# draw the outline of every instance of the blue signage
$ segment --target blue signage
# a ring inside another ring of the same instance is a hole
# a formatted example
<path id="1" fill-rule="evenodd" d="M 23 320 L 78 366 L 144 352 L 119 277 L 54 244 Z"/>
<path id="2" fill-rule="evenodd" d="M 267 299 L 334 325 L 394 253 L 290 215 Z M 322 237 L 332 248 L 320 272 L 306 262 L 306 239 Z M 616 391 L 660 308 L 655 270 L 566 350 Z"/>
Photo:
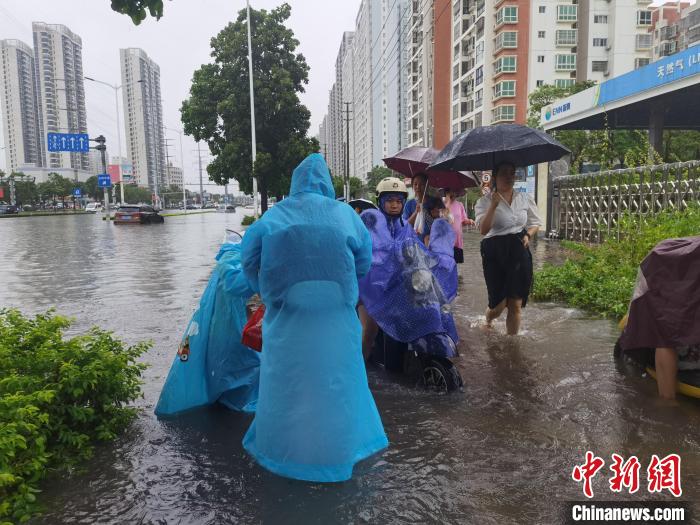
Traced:
<path id="1" fill-rule="evenodd" d="M 74 196 L 79 197 L 81 196 L 81 190 L 80 188 L 76 188 L 75 190 L 74 188 L 73 194 Z"/>
<path id="2" fill-rule="evenodd" d="M 47 144 L 49 152 L 64 152 L 89 153 L 89 138 L 88 134 L 62 133 L 47 133 Z"/>
<path id="3" fill-rule="evenodd" d="M 600 87 L 599 106 L 649 90 L 693 75 L 700 74 L 700 47 L 695 46 L 686 50 L 662 59 L 603 83 Z"/>
<path id="4" fill-rule="evenodd" d="M 111 179 L 109 174 L 99 174 L 98 177 L 98 187 L 107 188 L 111 187 Z"/>

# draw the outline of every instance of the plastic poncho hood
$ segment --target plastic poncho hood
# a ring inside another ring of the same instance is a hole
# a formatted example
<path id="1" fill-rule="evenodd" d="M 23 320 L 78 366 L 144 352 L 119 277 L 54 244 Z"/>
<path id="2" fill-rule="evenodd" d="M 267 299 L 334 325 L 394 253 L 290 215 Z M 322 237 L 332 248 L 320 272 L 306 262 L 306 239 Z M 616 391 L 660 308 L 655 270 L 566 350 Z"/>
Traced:
<path id="1" fill-rule="evenodd" d="M 263 345 L 261 356 L 260 385 L 256 416 L 244 439 L 244 447 L 263 467 L 282 476 L 311 481 L 332 482 L 350 479 L 354 463 L 387 446 L 388 442 L 375 404 L 368 386 L 361 348 L 361 328 L 355 309 L 358 297 L 358 279 L 368 271 L 371 261 L 371 238 L 359 217 L 351 207 L 335 200 L 329 172 L 322 157 L 316 153 L 304 160 L 293 173 L 290 196 L 269 210 L 249 228 L 243 240 L 243 266 L 246 277 L 259 291 L 266 308 L 262 325 Z"/>
<path id="2" fill-rule="evenodd" d="M 293 171 L 290 192 L 290 197 L 302 193 L 315 193 L 327 197 L 331 199 L 335 199 L 335 192 L 326 162 L 320 154 L 311 154 Z"/>

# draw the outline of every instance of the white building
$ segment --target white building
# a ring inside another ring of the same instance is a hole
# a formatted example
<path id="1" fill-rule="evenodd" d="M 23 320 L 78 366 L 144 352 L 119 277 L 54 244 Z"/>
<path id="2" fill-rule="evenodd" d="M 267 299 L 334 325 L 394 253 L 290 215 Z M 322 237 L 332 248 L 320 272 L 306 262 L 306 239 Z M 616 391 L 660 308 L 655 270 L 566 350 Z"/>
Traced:
<path id="1" fill-rule="evenodd" d="M 592 80 L 600 83 L 611 77 L 616 77 L 650 63 L 653 43 L 652 35 L 649 30 L 652 26 L 652 13 L 648 1 L 632 0 L 616 0 L 612 2 L 605 0 L 588 0 L 568 9 L 577 16 L 578 37 L 577 56 L 577 81 Z"/>
<path id="2" fill-rule="evenodd" d="M 354 84 L 353 80 L 354 66 L 352 47 L 352 42 L 355 33 L 351 33 L 352 37 L 348 42 L 348 46 L 343 54 L 343 58 L 341 66 L 341 81 L 343 97 L 343 102 L 349 102 L 349 115 L 345 115 L 345 104 L 343 104 L 343 116 L 349 118 L 349 122 L 343 122 L 342 136 L 343 138 L 343 155 L 345 155 L 346 147 L 349 156 L 348 163 L 349 175 L 361 178 L 361 174 L 356 172 L 355 157 L 354 130 L 353 122 L 354 118 Z M 345 168 L 342 172 L 345 173 Z"/>
<path id="3" fill-rule="evenodd" d="M 51 168 L 67 168 L 89 172 L 90 166 L 88 155 L 75 153 L 51 153 L 47 151 L 46 139 L 48 132 L 69 133 L 87 133 L 84 81 L 82 62 L 82 40 L 65 26 L 35 22 L 32 24 L 33 34 L 39 122 L 39 164 Z"/>
<path id="4" fill-rule="evenodd" d="M 37 106 L 34 55 L 32 48 L 19 40 L 0 40 L 0 109 L 2 120 L 6 161 L 6 169 L 8 173 L 17 172 L 19 167 L 24 165 L 35 166 L 42 164 L 39 154 L 39 119 Z"/>
<path id="5" fill-rule="evenodd" d="M 138 185 L 150 188 L 154 193 L 158 193 L 159 188 L 166 184 L 166 170 L 159 66 L 141 49 L 136 48 L 120 49 L 121 73 L 127 147 L 127 154 L 133 165 L 133 171 Z"/>
<path id="6" fill-rule="evenodd" d="M 96 150 L 91 150 L 88 155 L 90 166 L 90 174 L 96 176 L 107 172 L 103 169 L 101 157 L 101 152 Z M 105 158 L 107 166 L 111 163 L 110 160 L 109 153 L 105 151 Z"/>
<path id="7" fill-rule="evenodd" d="M 183 169 L 180 167 L 172 165 L 172 163 L 168 163 L 167 172 L 167 183 L 168 187 L 173 186 L 180 188 L 182 188 L 183 182 Z"/>
<path id="8" fill-rule="evenodd" d="M 373 168 L 372 155 L 372 97 L 371 93 L 372 77 L 371 60 L 370 55 L 372 43 L 372 5 L 378 0 L 362 0 L 358 12 L 353 43 L 353 118 L 354 156 L 355 172 L 362 180 L 366 180 L 367 174 Z"/>

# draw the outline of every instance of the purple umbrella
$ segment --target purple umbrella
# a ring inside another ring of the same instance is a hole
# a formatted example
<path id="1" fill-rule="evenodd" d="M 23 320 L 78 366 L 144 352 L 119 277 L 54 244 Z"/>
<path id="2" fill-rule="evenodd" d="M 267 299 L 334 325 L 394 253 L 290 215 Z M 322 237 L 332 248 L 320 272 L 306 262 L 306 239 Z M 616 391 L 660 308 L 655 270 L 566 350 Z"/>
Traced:
<path id="1" fill-rule="evenodd" d="M 403 175 L 411 178 L 418 173 L 426 173 L 428 177 L 428 184 L 433 187 L 442 188 L 448 188 L 459 191 L 471 187 L 476 187 L 480 185 L 478 180 L 472 173 L 450 170 L 435 170 L 427 171 L 428 167 L 440 153 L 437 149 L 418 146 L 412 146 L 402 150 L 393 156 L 382 159 L 387 167 Z"/>

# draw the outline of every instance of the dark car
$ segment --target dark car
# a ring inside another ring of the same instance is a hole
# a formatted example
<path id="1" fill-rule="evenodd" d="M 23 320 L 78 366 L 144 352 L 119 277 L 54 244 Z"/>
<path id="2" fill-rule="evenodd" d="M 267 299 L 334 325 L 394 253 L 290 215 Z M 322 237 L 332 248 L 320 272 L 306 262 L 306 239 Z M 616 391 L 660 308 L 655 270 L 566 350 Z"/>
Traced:
<path id="1" fill-rule="evenodd" d="M 0 215 L 18 214 L 19 210 L 17 206 L 16 206 L 5 204 L 1 205 L 0 206 Z"/>
<path id="2" fill-rule="evenodd" d="M 164 222 L 164 218 L 151 206 L 147 205 L 121 205 L 118 209 L 114 217 L 114 224 L 139 224 L 162 223 Z"/>

